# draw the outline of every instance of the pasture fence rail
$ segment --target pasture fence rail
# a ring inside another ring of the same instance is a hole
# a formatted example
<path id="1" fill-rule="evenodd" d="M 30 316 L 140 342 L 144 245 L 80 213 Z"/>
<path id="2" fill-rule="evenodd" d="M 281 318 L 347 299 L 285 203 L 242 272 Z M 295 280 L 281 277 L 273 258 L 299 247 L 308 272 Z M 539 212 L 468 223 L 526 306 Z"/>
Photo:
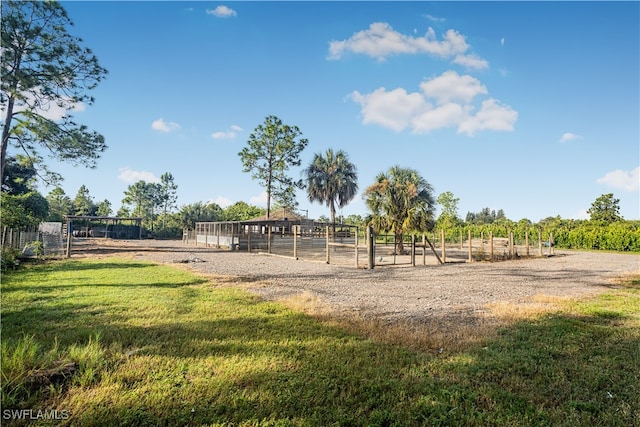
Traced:
<path id="1" fill-rule="evenodd" d="M 350 265 L 360 268 L 373 268 L 377 266 L 403 266 L 436 265 L 460 262 L 498 261 L 535 256 L 549 256 L 554 254 L 552 232 L 544 233 L 540 230 L 526 231 L 518 233 L 508 230 L 499 232 L 478 230 L 471 227 L 433 230 L 427 233 L 405 234 L 401 237 L 393 234 L 375 234 L 371 227 L 361 227 L 338 224 L 335 229 L 328 224 L 310 222 L 282 227 L 276 227 L 247 223 L 197 223 L 195 229 L 184 231 L 183 241 L 205 246 L 273 255 L 335 264 Z"/>

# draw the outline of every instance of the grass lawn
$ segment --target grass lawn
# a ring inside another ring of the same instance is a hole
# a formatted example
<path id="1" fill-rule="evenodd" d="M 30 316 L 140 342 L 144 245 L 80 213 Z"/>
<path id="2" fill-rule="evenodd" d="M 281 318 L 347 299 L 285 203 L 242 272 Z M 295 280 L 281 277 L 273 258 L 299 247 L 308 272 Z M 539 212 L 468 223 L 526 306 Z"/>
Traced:
<path id="1" fill-rule="evenodd" d="M 177 268 L 114 258 L 61 261 L 27 266 L 2 276 L 2 424 L 12 423 L 9 410 L 30 409 L 36 424 L 96 426 L 111 425 L 257 425 L 308 426 L 444 425 L 621 426 L 640 425 L 640 276 L 629 276 L 608 293 L 587 301 L 564 302 L 558 310 L 521 319 L 461 350 L 434 352 L 414 350 L 409 344 L 383 342 L 338 322 L 310 316 L 277 303 L 265 302 L 236 287 L 221 285 Z M 56 422 L 43 420 L 51 413 L 58 410 Z"/>

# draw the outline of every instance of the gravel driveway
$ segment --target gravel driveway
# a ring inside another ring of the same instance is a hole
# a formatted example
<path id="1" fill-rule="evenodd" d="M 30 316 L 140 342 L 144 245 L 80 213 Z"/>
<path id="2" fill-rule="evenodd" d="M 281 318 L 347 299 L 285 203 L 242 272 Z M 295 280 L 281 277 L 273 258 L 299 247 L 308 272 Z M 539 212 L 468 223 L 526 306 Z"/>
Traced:
<path id="1" fill-rule="evenodd" d="M 140 259 L 164 263 L 185 262 L 192 271 L 213 275 L 239 278 L 246 288 L 266 299 L 277 300 L 300 294 L 314 296 L 338 312 L 356 312 L 366 317 L 373 316 L 391 321 L 404 320 L 423 321 L 432 316 L 469 317 L 483 311 L 486 304 L 498 302 L 527 303 L 536 295 L 578 297 L 610 290 L 612 277 L 631 272 L 640 273 L 640 256 L 627 254 L 563 251 L 556 251 L 556 256 L 497 262 L 458 263 L 412 267 L 384 266 L 369 270 L 260 254 L 223 251 L 188 245 L 175 241 L 111 241 L 95 246 L 89 242 L 74 246 L 75 255 L 106 254 L 125 254 Z M 201 262 L 190 262 L 197 258 Z"/>

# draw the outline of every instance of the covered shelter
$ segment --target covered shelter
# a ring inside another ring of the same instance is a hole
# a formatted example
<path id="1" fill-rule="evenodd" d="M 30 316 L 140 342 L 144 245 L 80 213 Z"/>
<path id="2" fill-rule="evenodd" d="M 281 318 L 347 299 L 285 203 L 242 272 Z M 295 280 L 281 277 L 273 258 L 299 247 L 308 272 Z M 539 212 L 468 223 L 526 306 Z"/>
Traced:
<path id="1" fill-rule="evenodd" d="M 308 218 L 288 209 L 275 209 L 267 219 L 266 215 L 246 220 L 236 221 L 204 222 L 196 222 L 193 235 L 185 237 L 187 241 L 194 239 L 196 245 L 203 244 L 207 246 L 222 247 L 227 247 L 233 250 L 268 250 L 275 244 L 287 240 L 292 240 L 295 236 L 302 238 L 324 237 L 328 223 L 316 221 Z M 350 230 L 356 227 L 339 224 L 335 225 L 345 235 L 354 233 Z"/>
<path id="2" fill-rule="evenodd" d="M 99 216 L 65 215 L 66 227 L 63 228 L 69 236 L 78 237 L 84 237 L 122 239 L 142 239 L 142 217 L 119 217 Z"/>

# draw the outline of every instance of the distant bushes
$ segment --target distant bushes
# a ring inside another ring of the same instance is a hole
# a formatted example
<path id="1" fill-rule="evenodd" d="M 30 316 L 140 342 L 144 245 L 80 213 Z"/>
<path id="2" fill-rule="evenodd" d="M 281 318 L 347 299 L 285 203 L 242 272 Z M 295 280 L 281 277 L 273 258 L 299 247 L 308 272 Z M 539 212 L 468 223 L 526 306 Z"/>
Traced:
<path id="1" fill-rule="evenodd" d="M 494 237 L 508 238 L 510 232 L 513 232 L 515 241 L 522 244 L 528 231 L 530 245 L 535 245 L 541 232 L 541 239 L 546 243 L 549 239 L 550 233 L 553 233 L 554 246 L 558 248 L 589 250 L 606 250 L 626 252 L 640 252 L 640 221 L 618 221 L 610 223 L 605 223 L 600 221 L 578 220 L 568 220 L 557 218 L 549 218 L 536 224 L 525 221 L 515 222 L 508 220 L 504 220 L 488 224 L 468 224 L 461 227 L 453 227 L 445 230 L 445 239 L 449 242 L 458 242 L 461 230 L 463 239 L 467 239 L 470 230 L 474 239 L 483 236 L 487 239 L 491 231 Z"/>
<path id="2" fill-rule="evenodd" d="M 640 221 L 620 221 L 609 224 L 600 224 L 589 221 L 586 221 L 572 228 L 567 227 L 563 227 L 553 230 L 555 243 L 557 247 L 573 249 L 585 249 L 590 250 L 595 249 L 621 251 L 640 251 Z"/>

